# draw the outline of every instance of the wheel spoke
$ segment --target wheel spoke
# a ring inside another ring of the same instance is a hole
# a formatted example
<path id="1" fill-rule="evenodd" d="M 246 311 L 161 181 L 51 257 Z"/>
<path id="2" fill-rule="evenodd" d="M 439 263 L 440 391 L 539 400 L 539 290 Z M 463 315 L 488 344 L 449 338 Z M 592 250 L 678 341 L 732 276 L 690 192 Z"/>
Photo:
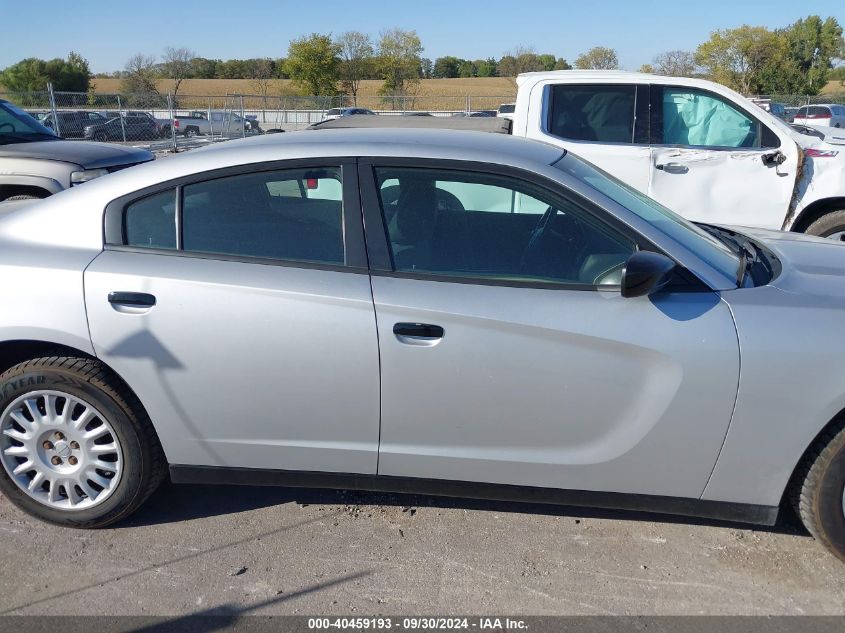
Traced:
<path id="1" fill-rule="evenodd" d="M 49 502 L 52 504 L 58 503 L 61 499 L 59 492 L 59 481 L 54 478 L 51 482 L 48 497 Z"/>
<path id="2" fill-rule="evenodd" d="M 82 477 L 78 481 L 79 486 L 87 496 L 89 499 L 93 500 L 97 497 L 99 493 L 89 484 L 86 478 Z"/>
<path id="3" fill-rule="evenodd" d="M 102 424 L 87 432 L 82 436 L 86 440 L 94 440 L 98 438 L 111 432 L 109 428 L 104 424 Z"/>
<path id="4" fill-rule="evenodd" d="M 35 430 L 38 426 L 36 422 L 32 422 L 27 419 L 20 411 L 12 411 L 9 416 L 23 428 L 31 430 L 31 431 Z"/>
<path id="5" fill-rule="evenodd" d="M 100 460 L 96 460 L 90 463 L 90 467 L 101 470 L 114 473 L 116 470 L 116 464 L 112 462 L 107 462 Z"/>
<path id="6" fill-rule="evenodd" d="M 22 442 L 29 439 L 30 435 L 27 433 L 22 433 L 12 428 L 6 428 L 8 429 L 3 429 L 2 433 L 7 436 Z"/>
<path id="7" fill-rule="evenodd" d="M 92 481 L 100 486 L 105 489 L 110 487 L 111 482 L 108 478 L 104 477 L 92 469 L 87 471 L 84 476 L 90 481 Z"/>
<path id="8" fill-rule="evenodd" d="M 3 454 L 10 456 L 29 456 L 29 449 L 24 446 L 11 446 L 4 449 Z"/>
<path id="9" fill-rule="evenodd" d="M 117 447 L 116 443 L 112 442 L 107 444 L 95 444 L 91 446 L 88 450 L 89 453 L 96 455 L 114 453 L 117 451 Z"/>
<path id="10" fill-rule="evenodd" d="M 20 464 L 13 470 L 13 475 L 18 475 L 26 472 L 33 469 L 35 463 L 29 458 L 27 461 Z"/>
<path id="11" fill-rule="evenodd" d="M 49 394 L 44 395 L 44 400 L 45 414 L 47 419 L 52 422 L 56 420 L 56 404 L 57 400 L 56 396 Z"/>
<path id="12" fill-rule="evenodd" d="M 26 406 L 33 420 L 37 422 L 39 420 L 44 419 L 41 413 L 38 409 L 36 400 L 33 398 L 28 398 L 25 402 L 25 406 Z"/>
<path id="13" fill-rule="evenodd" d="M 71 480 L 64 480 L 62 486 L 65 491 L 68 501 L 69 505 L 73 507 L 82 501 L 82 498 L 76 490 L 75 482 Z"/>
<path id="14" fill-rule="evenodd" d="M 94 414 L 87 406 L 81 415 L 78 418 L 72 422 L 74 429 L 78 429 L 83 428 L 93 419 Z"/>
<path id="15" fill-rule="evenodd" d="M 27 486 L 28 491 L 33 491 L 37 489 L 41 485 L 45 479 L 44 473 L 38 471 L 32 479 Z"/>

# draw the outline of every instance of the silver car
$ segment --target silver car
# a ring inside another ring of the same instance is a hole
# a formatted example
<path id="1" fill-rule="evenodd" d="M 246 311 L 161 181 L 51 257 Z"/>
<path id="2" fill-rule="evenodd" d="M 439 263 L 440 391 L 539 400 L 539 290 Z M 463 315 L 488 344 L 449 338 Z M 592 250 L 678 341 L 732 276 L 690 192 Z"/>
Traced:
<path id="1" fill-rule="evenodd" d="M 842 351 L 845 304 L 845 246 L 798 234 L 693 225 L 579 158 L 549 145 L 500 135 L 444 130 L 352 130 L 302 131 L 236 141 L 127 170 L 3 215 L 0 221 L 0 372 L 0 487 L 19 508 L 50 522 L 77 527 L 105 526 L 132 513 L 168 474 L 174 482 L 251 483 L 409 491 L 646 510 L 772 525 L 783 505 L 793 504 L 811 533 L 845 560 L 845 356 Z"/>

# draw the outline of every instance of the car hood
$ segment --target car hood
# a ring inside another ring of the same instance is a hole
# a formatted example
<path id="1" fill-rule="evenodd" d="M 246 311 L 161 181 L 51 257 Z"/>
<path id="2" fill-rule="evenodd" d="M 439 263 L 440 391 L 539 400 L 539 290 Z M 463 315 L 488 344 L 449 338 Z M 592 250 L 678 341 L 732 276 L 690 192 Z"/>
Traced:
<path id="1" fill-rule="evenodd" d="M 154 159 L 154 155 L 148 151 L 143 149 L 112 144 L 83 141 L 74 141 L 57 140 L 26 143 L 19 143 L 0 146 L 0 157 L 19 158 L 28 158 L 58 161 L 77 164 L 86 169 L 94 169 L 146 162 Z"/>
<path id="2" fill-rule="evenodd" d="M 742 227 L 733 227 L 731 229 L 746 235 L 762 244 L 773 252 L 781 262 L 782 271 L 768 284 L 785 291 L 805 294 L 809 293 L 829 296 L 836 295 L 841 299 L 845 299 L 845 243 L 799 233 Z"/>

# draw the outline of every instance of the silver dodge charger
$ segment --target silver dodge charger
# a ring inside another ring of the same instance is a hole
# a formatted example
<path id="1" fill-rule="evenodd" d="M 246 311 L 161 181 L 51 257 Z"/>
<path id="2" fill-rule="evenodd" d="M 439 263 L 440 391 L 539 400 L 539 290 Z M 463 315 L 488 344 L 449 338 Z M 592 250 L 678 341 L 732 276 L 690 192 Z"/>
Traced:
<path id="1" fill-rule="evenodd" d="M 461 130 L 314 130 L 236 141 L 126 170 L 0 215 L 0 488 L 20 509 L 49 522 L 75 527 L 105 526 L 134 512 L 168 474 L 173 481 L 335 487 L 531 501 L 692 515 L 763 524 L 774 524 L 781 507 L 792 505 L 814 537 L 845 561 L 845 245 L 802 235 L 692 224 L 571 153 L 534 141 Z"/>

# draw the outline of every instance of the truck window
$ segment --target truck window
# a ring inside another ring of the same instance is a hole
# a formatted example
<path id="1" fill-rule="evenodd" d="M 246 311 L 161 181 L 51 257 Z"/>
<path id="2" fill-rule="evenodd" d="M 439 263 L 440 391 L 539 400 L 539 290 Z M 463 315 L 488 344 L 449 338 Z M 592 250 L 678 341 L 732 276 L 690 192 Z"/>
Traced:
<path id="1" fill-rule="evenodd" d="M 686 87 L 654 86 L 652 94 L 661 101 L 652 104 L 652 132 L 655 144 L 719 148 L 750 148 L 773 147 L 779 144 L 776 136 L 756 119 L 720 96 L 706 91 Z"/>
<path id="2" fill-rule="evenodd" d="M 636 102 L 636 87 L 632 85 L 583 85 L 559 84 L 551 86 L 551 105 L 549 113 L 548 129 L 549 133 L 562 139 L 611 143 L 634 143 L 634 118 Z"/>

